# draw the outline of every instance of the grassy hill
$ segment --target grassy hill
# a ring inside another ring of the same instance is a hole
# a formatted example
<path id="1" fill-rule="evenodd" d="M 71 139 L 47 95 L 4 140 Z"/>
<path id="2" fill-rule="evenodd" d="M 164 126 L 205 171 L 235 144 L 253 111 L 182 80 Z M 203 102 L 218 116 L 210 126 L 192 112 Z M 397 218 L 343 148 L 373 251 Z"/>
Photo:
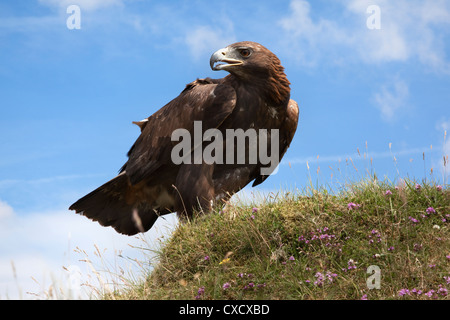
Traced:
<path id="1" fill-rule="evenodd" d="M 410 181 L 403 181 L 397 186 L 371 179 L 363 182 L 352 184 L 337 194 L 314 190 L 303 194 L 292 193 L 277 195 L 257 207 L 250 205 L 228 205 L 225 210 L 197 217 L 190 222 L 180 225 L 171 237 L 158 252 L 158 264 L 147 277 L 117 292 L 105 295 L 105 299 L 333 299 L 450 299 L 450 190 L 433 184 L 420 184 Z"/>

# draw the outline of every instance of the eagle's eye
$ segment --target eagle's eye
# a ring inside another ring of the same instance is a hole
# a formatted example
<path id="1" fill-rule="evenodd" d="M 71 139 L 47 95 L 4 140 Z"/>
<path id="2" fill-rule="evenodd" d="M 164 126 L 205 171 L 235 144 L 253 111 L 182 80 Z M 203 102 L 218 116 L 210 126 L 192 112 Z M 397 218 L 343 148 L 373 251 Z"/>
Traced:
<path id="1" fill-rule="evenodd" d="M 247 49 L 243 49 L 239 50 L 240 55 L 245 58 L 249 57 L 251 53 L 251 51 Z"/>

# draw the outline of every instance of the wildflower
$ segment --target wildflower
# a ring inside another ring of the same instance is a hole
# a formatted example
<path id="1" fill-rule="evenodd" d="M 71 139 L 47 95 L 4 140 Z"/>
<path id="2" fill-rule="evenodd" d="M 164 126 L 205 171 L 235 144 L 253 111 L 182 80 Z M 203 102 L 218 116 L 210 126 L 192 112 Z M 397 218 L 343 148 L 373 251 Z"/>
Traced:
<path id="1" fill-rule="evenodd" d="M 409 290 L 404 288 L 404 289 L 399 290 L 398 294 L 399 296 L 410 295 L 410 291 Z"/>
<path id="2" fill-rule="evenodd" d="M 348 262 L 348 268 L 347 268 L 348 270 L 355 269 L 357 268 L 356 264 L 358 263 L 356 262 L 352 259 L 351 258 Z"/>
<path id="3" fill-rule="evenodd" d="M 386 196 L 392 195 L 392 192 L 389 190 L 388 189 L 385 193 L 385 197 Z"/>
<path id="4" fill-rule="evenodd" d="M 450 260 L 450 254 L 445 257 L 449 260 Z"/>
<path id="5" fill-rule="evenodd" d="M 222 260 L 219 264 L 220 265 L 228 263 L 230 260 L 230 258 L 226 258 Z"/>
<path id="6" fill-rule="evenodd" d="M 364 294 L 361 298 L 360 300 L 368 300 L 367 295 L 368 294 Z"/>
<path id="7" fill-rule="evenodd" d="M 435 268 L 437 266 L 434 264 L 430 264 L 427 266 L 431 269 Z"/>
<path id="8" fill-rule="evenodd" d="M 447 296 L 448 292 L 448 290 L 440 284 L 437 293 L 443 296 Z"/>
<path id="9" fill-rule="evenodd" d="M 426 213 L 429 214 L 436 213 L 436 211 L 433 207 L 429 207 L 426 209 Z"/>
<path id="10" fill-rule="evenodd" d="M 347 206 L 349 210 L 358 209 L 361 205 L 359 204 L 355 204 L 357 203 L 349 202 Z"/>
<path id="11" fill-rule="evenodd" d="M 318 271 L 315 275 L 315 276 L 317 279 L 314 283 L 316 286 L 321 287 L 323 284 L 323 279 L 324 281 L 323 274 L 319 272 Z"/>
<path id="12" fill-rule="evenodd" d="M 240 278 L 243 278 L 244 276 L 244 274 L 243 273 L 239 273 L 237 276 Z"/>
<path id="13" fill-rule="evenodd" d="M 413 250 L 417 252 L 418 251 L 422 248 L 422 244 L 419 244 L 415 243 L 413 249 Z"/>
<path id="14" fill-rule="evenodd" d="M 251 215 L 252 216 L 250 217 L 253 221 L 255 219 L 255 215 Z"/>
<path id="15" fill-rule="evenodd" d="M 207 254 L 204 258 L 205 261 L 209 261 L 210 259 L 210 258 Z"/>
<path id="16" fill-rule="evenodd" d="M 389 247 L 387 250 L 390 251 L 394 251 L 395 247 L 394 249 L 394 246 Z"/>
<path id="17" fill-rule="evenodd" d="M 251 289 L 249 288 L 254 288 L 255 284 L 252 282 L 249 283 L 243 287 L 244 290 Z"/>
<path id="18" fill-rule="evenodd" d="M 257 287 L 259 288 L 266 287 L 266 283 L 262 283 L 264 284 L 258 284 Z"/>
<path id="19" fill-rule="evenodd" d="M 429 290 L 426 294 L 425 292 L 425 295 L 431 298 L 435 292 L 435 290 L 431 290 L 433 289 Z"/>
<path id="20" fill-rule="evenodd" d="M 442 191 L 443 187 L 442 189 L 442 186 L 438 185 L 439 186 L 436 186 L 437 191 Z"/>
<path id="21" fill-rule="evenodd" d="M 330 283 L 332 283 L 334 278 L 338 276 L 336 275 L 338 274 L 332 273 L 328 271 L 326 275 L 329 282 Z"/>
<path id="22" fill-rule="evenodd" d="M 335 235 L 321 234 L 318 238 L 321 240 L 330 240 L 336 237 L 335 236 Z"/>
<path id="23" fill-rule="evenodd" d="M 415 295 L 421 295 L 423 293 L 422 290 L 419 290 L 415 288 L 411 290 L 411 294 L 412 293 Z"/>
<path id="24" fill-rule="evenodd" d="M 421 185 L 420 184 L 416 184 L 415 187 L 416 190 L 420 190 L 421 189 Z"/>
<path id="25" fill-rule="evenodd" d="M 225 290 L 231 287 L 231 284 L 229 282 L 225 282 L 227 283 L 223 284 L 222 288 L 224 289 L 222 290 Z"/>
<path id="26" fill-rule="evenodd" d="M 446 284 L 450 284 L 450 276 L 444 276 L 445 277 L 443 277 L 445 281 L 446 279 Z"/>
<path id="27" fill-rule="evenodd" d="M 257 213 L 258 212 L 258 208 L 254 207 L 252 210 L 252 213 Z"/>
<path id="28" fill-rule="evenodd" d="M 433 225 L 433 229 L 435 229 L 439 230 L 440 228 L 440 226 L 438 225 Z"/>
<path id="29" fill-rule="evenodd" d="M 198 289 L 198 293 L 196 297 L 194 298 L 197 300 L 201 299 L 201 297 L 205 292 L 205 287 L 201 287 Z"/>
<path id="30" fill-rule="evenodd" d="M 416 219 L 410 216 L 407 218 L 412 221 L 413 223 L 417 223 L 420 222 Z"/>
<path id="31" fill-rule="evenodd" d="M 290 256 L 289 259 L 290 261 L 294 261 L 296 259 L 292 256 Z"/>

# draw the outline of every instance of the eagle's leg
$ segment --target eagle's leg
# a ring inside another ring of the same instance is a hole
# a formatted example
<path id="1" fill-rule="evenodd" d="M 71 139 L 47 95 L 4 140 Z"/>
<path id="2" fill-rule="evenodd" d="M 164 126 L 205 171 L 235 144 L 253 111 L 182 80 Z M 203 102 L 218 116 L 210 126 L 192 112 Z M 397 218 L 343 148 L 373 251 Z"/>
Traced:
<path id="1" fill-rule="evenodd" d="M 208 213 L 212 210 L 214 197 L 214 188 L 212 176 L 214 168 L 214 165 L 202 164 L 183 164 L 180 169 L 177 176 L 176 182 L 174 186 L 176 198 L 176 203 L 175 208 L 180 218 L 191 218 L 195 211 L 203 213 Z"/>

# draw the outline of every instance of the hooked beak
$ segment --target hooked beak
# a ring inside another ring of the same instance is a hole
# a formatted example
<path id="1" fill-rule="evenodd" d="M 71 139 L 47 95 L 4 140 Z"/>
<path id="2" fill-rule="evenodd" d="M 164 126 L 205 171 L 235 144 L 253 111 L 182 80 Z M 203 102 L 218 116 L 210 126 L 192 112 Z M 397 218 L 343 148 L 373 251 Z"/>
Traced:
<path id="1" fill-rule="evenodd" d="M 235 50 L 231 49 L 228 47 L 216 51 L 210 58 L 210 63 L 211 69 L 215 71 L 222 70 L 226 70 L 231 67 L 241 65 L 243 64 L 243 61 L 236 59 L 237 57 Z"/>

